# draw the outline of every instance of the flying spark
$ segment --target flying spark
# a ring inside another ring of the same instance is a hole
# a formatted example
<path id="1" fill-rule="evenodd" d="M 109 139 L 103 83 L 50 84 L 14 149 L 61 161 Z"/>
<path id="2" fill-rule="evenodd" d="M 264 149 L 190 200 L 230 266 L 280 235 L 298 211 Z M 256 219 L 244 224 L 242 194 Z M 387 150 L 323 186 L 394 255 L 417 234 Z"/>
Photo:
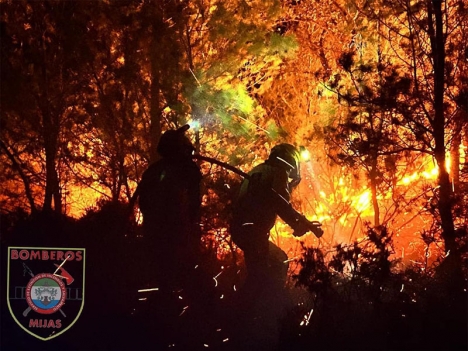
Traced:
<path id="1" fill-rule="evenodd" d="M 218 273 L 214 278 L 218 278 L 222 273 L 222 271 Z"/>
<path id="2" fill-rule="evenodd" d="M 185 306 L 182 311 L 179 315 L 179 317 L 186 312 L 186 311 L 189 307 L 190 306 Z"/>
<path id="3" fill-rule="evenodd" d="M 314 310 L 313 311 L 313 307 L 308 314 L 305 315 L 303 320 L 301 321 L 300 326 L 304 326 L 303 325 L 307 326 L 309 324 L 311 316 L 312 315 Z"/>
<path id="4" fill-rule="evenodd" d="M 245 118 L 236 115 L 239 119 L 244 120 L 246 122 L 251 124 L 257 128 L 264 131 L 265 133 L 269 134 L 271 133 L 267 130 L 250 121 Z"/>
<path id="5" fill-rule="evenodd" d="M 146 289 L 141 289 L 137 291 L 141 293 L 142 292 L 157 291 L 160 289 L 158 288 L 150 288 Z"/>
<path id="6" fill-rule="evenodd" d="M 217 278 L 221 275 L 223 271 L 219 272 L 215 277 L 213 277 L 214 282 L 215 280 L 215 287 L 219 286 L 218 285 L 218 282 L 216 278 Z"/>

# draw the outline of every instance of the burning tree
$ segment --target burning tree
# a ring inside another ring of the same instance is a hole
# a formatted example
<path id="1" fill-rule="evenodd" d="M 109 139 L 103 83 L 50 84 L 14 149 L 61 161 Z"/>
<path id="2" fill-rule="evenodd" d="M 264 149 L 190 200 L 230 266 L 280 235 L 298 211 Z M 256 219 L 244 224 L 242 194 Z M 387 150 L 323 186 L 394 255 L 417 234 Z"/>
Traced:
<path id="1" fill-rule="evenodd" d="M 84 63 L 78 59 L 80 51 L 77 36 L 84 30 L 79 4 L 48 2 L 33 2 L 21 1 L 2 4 L 2 73 L 2 149 L 8 161 L 20 175 L 32 212 L 40 201 L 44 211 L 53 209 L 58 213 L 63 212 L 61 186 L 63 170 L 60 166 L 66 158 L 63 146 L 75 139 L 73 135 L 67 134 L 74 122 L 73 116 L 83 82 L 79 74 L 84 67 Z"/>
<path id="2" fill-rule="evenodd" d="M 379 26 L 381 35 L 392 48 L 393 53 L 389 53 L 395 62 L 400 62 L 408 73 L 407 78 L 411 79 L 411 88 L 399 105 L 397 117 L 393 123 L 404 126 L 410 133 L 410 137 L 424 147 L 423 151 L 435 158 L 438 168 L 438 187 L 434 191 L 437 201 L 438 217 L 442 230 L 446 252 L 457 253 L 453 212 L 453 192 L 449 171 L 446 166 L 453 133 L 460 129 L 462 121 L 455 118 L 460 112 L 453 98 L 459 93 L 458 82 L 465 63 L 460 60 L 456 48 L 462 35 L 468 13 L 462 2 L 433 0 L 411 3 L 396 1 L 388 3 L 374 3 L 356 4 L 357 9 L 365 18 Z M 452 161 L 459 164 L 459 159 Z M 459 172 L 459 168 L 455 172 Z"/>

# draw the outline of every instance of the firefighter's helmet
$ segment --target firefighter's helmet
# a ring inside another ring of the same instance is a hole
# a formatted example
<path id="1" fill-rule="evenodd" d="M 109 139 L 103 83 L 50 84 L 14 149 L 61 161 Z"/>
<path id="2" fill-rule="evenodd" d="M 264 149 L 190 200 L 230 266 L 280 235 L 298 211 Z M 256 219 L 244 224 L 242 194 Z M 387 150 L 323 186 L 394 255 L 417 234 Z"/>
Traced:
<path id="1" fill-rule="evenodd" d="M 157 148 L 157 152 L 164 158 L 184 157 L 188 157 L 192 155 L 195 150 L 195 148 L 189 138 L 184 133 L 191 127 L 187 124 L 175 130 L 169 130 L 163 133 L 158 144 Z"/>
<path id="2" fill-rule="evenodd" d="M 290 173 L 290 177 L 293 181 L 294 185 L 298 184 L 300 180 L 300 153 L 293 145 L 285 143 L 275 145 L 272 149 L 269 156 L 269 160 L 279 161 L 281 165 L 287 169 Z"/>

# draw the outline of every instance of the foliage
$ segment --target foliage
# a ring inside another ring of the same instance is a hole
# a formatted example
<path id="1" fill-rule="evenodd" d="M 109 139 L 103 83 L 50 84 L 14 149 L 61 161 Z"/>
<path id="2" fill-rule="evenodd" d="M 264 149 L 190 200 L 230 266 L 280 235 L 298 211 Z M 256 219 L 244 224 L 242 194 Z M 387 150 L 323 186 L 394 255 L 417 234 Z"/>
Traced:
<path id="1" fill-rule="evenodd" d="M 375 228 L 368 227 L 366 237 L 349 245 L 343 245 L 339 244 L 335 246 L 333 256 L 326 261 L 323 252 L 317 248 L 310 248 L 304 247 L 304 253 L 300 261 L 302 267 L 296 278 L 299 285 L 307 287 L 312 292 L 318 294 L 326 293 L 333 285 L 336 278 L 341 281 L 343 291 L 361 284 L 369 288 L 369 295 L 372 300 L 378 300 L 380 296 L 381 285 L 390 276 L 392 264 L 390 261 L 390 257 L 393 251 L 392 236 L 385 227 Z M 354 295 L 353 291 L 349 291 L 345 294 L 349 296 Z"/>
<path id="2" fill-rule="evenodd" d="M 412 172 L 411 165 L 425 153 L 425 145 L 412 136 L 412 131 L 398 121 L 400 117 L 399 112 L 407 99 L 412 85 L 411 79 L 402 68 L 388 61 L 384 62 L 379 53 L 378 62 L 364 62 L 362 57 L 357 59 L 357 51 L 353 49 L 342 54 L 338 60 L 343 74 L 336 75 L 330 84 L 330 89 L 338 95 L 338 101 L 347 106 L 341 117 L 337 117 L 334 122 L 324 128 L 325 140 L 328 146 L 328 155 L 337 163 L 343 165 L 352 170 L 358 176 L 363 175 L 367 181 L 372 192 L 372 200 L 374 212 L 374 225 L 380 225 L 381 221 L 380 207 L 384 203 L 377 198 L 389 193 L 396 203 L 403 195 L 396 185 L 400 182 L 404 175 Z M 392 218 L 385 214 L 387 222 Z M 409 165 L 403 168 L 400 164 Z M 400 138 L 405 135 L 404 141 Z"/>
<path id="3" fill-rule="evenodd" d="M 280 68 L 294 52 L 295 42 L 290 36 L 284 37 L 273 32 L 273 27 L 279 11 L 278 1 L 254 1 L 247 3 L 238 0 L 226 3 L 216 1 L 200 4 L 196 9 L 200 16 L 193 16 L 189 26 L 193 29 L 187 42 L 192 43 L 187 53 L 190 58 L 190 74 L 184 83 L 184 95 L 190 105 L 191 119 L 198 122 L 204 131 L 208 131 L 209 139 L 201 138 L 201 143 L 207 146 L 202 150 L 212 156 L 212 149 L 224 151 L 224 148 L 219 149 L 216 144 L 227 137 L 248 150 L 261 147 L 263 143 L 272 141 L 279 131 L 258 101 L 258 96 L 266 92 L 271 83 L 281 74 Z M 223 152 L 217 157 L 226 157 L 231 152 Z M 202 32 L 206 28 L 210 34 L 205 37 Z"/>

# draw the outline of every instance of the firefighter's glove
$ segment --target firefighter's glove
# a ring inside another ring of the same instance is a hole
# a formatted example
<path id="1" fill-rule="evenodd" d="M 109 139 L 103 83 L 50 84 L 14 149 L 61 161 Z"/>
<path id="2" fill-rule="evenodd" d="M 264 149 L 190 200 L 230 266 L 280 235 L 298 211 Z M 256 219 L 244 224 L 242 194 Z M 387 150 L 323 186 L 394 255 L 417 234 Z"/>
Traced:
<path id="1" fill-rule="evenodd" d="M 301 216 L 296 222 L 293 227 L 292 227 L 294 231 L 293 234 L 296 237 L 301 237 L 311 230 L 310 223 L 306 218 Z"/>
<path id="2" fill-rule="evenodd" d="M 319 238 L 324 234 L 324 232 L 321 227 L 321 223 L 317 221 L 310 221 L 302 215 L 297 221 L 294 226 L 293 228 L 294 230 L 293 235 L 297 237 L 300 237 L 304 235 L 308 232 L 313 232 L 316 237 Z"/>
<path id="3" fill-rule="evenodd" d="M 323 229 L 321 227 L 321 223 L 317 221 L 311 221 L 310 224 L 310 230 L 314 233 L 317 238 L 320 238 L 324 233 Z"/>

